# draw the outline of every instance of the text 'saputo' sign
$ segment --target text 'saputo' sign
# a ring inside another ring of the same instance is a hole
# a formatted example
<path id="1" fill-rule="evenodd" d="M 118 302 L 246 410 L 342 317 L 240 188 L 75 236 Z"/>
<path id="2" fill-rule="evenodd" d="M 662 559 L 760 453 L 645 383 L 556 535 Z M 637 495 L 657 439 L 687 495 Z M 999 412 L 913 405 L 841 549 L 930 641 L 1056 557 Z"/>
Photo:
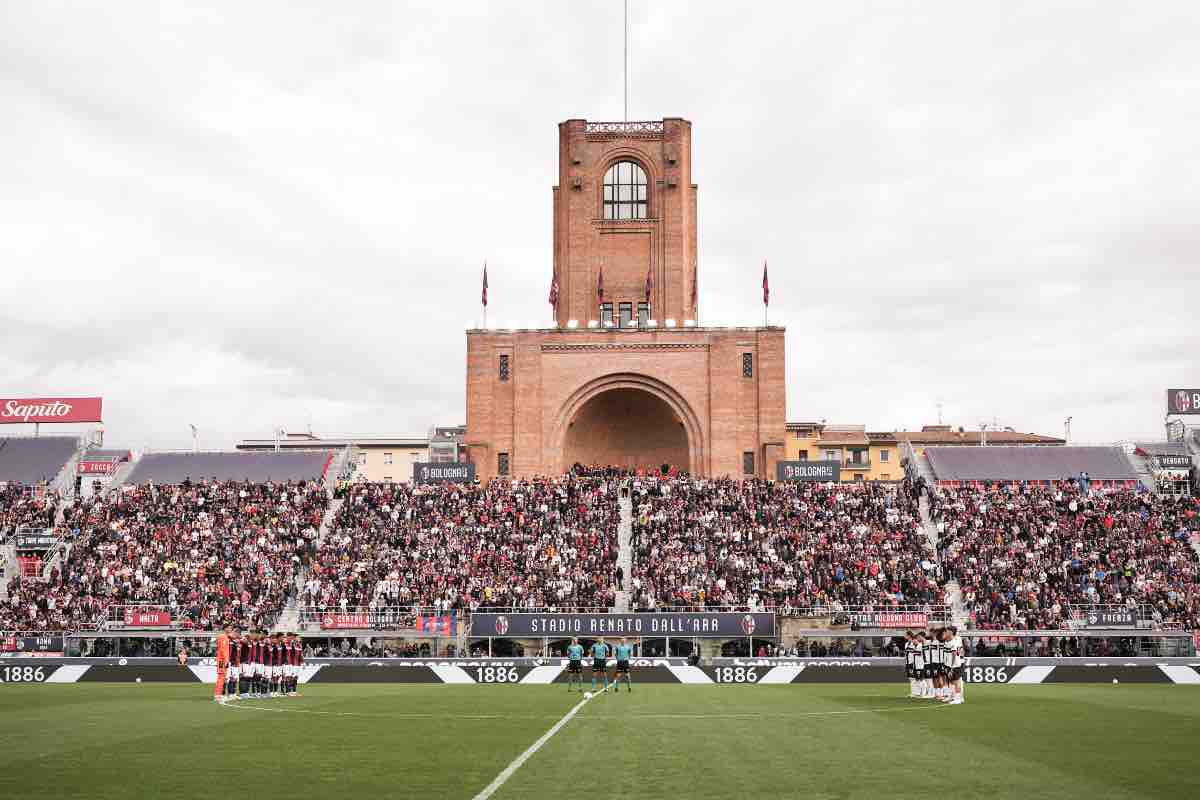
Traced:
<path id="1" fill-rule="evenodd" d="M 836 461 L 777 461 L 776 476 L 777 481 L 803 481 L 836 482 L 840 480 L 840 462 Z"/>
<path id="2" fill-rule="evenodd" d="M 775 614 L 760 612 L 644 612 L 627 614 L 529 613 L 475 613 L 471 619 L 471 635 L 475 637 L 571 637 L 626 636 L 643 638 L 677 636 L 686 637 L 731 638 L 754 636 L 773 638 L 776 632 Z"/>
<path id="3" fill-rule="evenodd" d="M 0 398 L 0 424 L 59 423 L 102 422 L 102 397 L 87 397 L 85 398 Z"/>
<path id="4" fill-rule="evenodd" d="M 371 627 L 368 613 L 363 612 L 359 613 L 327 613 L 321 616 L 321 629 L 365 629 Z"/>
<path id="5" fill-rule="evenodd" d="M 444 463 L 414 462 L 413 467 L 413 480 L 417 483 L 442 483 L 446 482 L 459 483 L 471 482 L 475 480 L 475 465 L 471 463 L 454 462 Z"/>
<path id="6" fill-rule="evenodd" d="M 1200 389 L 1167 389 L 1167 414 L 1184 415 L 1200 414 Z"/>

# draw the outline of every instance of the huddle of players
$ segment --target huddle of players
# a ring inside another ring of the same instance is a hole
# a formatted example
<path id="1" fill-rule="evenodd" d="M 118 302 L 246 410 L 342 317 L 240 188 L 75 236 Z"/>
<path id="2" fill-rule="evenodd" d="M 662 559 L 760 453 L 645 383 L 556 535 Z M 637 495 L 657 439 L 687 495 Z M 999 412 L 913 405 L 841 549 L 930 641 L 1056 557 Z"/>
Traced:
<path id="1" fill-rule="evenodd" d="M 249 631 L 244 634 L 237 627 L 226 630 L 229 637 L 229 658 L 224 671 L 218 659 L 218 697 L 221 702 L 242 699 L 286 696 L 297 697 L 298 678 L 304 661 L 302 641 L 293 633 L 278 633 L 270 634 L 260 631 Z M 224 685 L 220 685 L 223 670 L 225 674 Z"/>
<path id="2" fill-rule="evenodd" d="M 910 698 L 935 699 L 948 704 L 962 704 L 964 700 L 962 674 L 964 663 L 964 648 L 955 626 L 950 626 L 929 631 L 907 631 L 905 649 L 906 671 L 910 684 Z"/>
<path id="3" fill-rule="evenodd" d="M 613 692 L 619 691 L 619 682 L 623 676 L 628 691 L 632 691 L 630 664 L 633 649 L 623 637 L 615 647 L 607 645 L 604 639 L 600 637 L 590 648 L 592 663 L 591 677 L 592 681 L 592 691 L 596 691 L 598 678 L 604 682 L 600 692 L 607 692 L 609 688 L 609 666 L 608 661 L 611 654 L 616 658 L 615 675 L 612 680 Z M 582 664 L 585 651 L 577 638 L 573 638 L 567 649 L 568 665 L 568 692 L 572 691 L 572 685 L 579 685 L 579 691 L 583 692 L 582 677 Z"/>

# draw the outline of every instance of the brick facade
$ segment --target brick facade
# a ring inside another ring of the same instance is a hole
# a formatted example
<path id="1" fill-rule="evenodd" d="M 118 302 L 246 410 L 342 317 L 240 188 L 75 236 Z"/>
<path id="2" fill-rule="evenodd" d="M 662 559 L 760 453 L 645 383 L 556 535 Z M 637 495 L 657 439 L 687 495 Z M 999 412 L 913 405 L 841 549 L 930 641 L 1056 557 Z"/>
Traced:
<path id="1" fill-rule="evenodd" d="M 691 182 L 691 122 L 670 117 L 659 123 L 634 123 L 642 129 L 623 132 L 609 130 L 617 123 L 589 123 L 584 120 L 569 120 L 559 125 L 559 185 L 553 188 L 554 222 L 554 262 L 560 290 L 556 319 L 561 328 L 572 318 L 581 322 L 598 319 L 598 276 L 603 267 L 606 302 L 643 302 L 647 275 L 652 275 L 651 316 L 659 320 L 698 318 L 692 291 L 697 263 L 696 242 L 697 186 Z M 602 208 L 604 175 L 614 163 L 632 160 L 645 170 L 648 186 L 648 215 L 642 219 L 604 219 Z"/>
<path id="2" fill-rule="evenodd" d="M 494 477 L 504 462 L 512 475 L 558 474 L 577 462 L 651 468 L 667 463 L 700 475 L 742 476 L 748 453 L 752 455 L 754 475 L 773 476 L 775 462 L 784 458 L 785 415 L 784 330 L 780 327 L 714 328 L 694 327 L 699 296 L 692 297 L 696 271 L 696 186 L 691 183 L 691 123 L 677 118 L 656 123 L 591 123 L 574 119 L 560 124 L 560 185 L 554 188 L 554 256 L 560 289 L 556 329 L 516 331 L 474 330 L 467 333 L 467 449 L 481 479 Z M 632 159 L 646 172 L 647 212 L 643 219 L 604 219 L 604 175 L 615 162 Z M 656 325 L 622 329 L 588 326 L 601 317 L 596 282 L 603 267 L 605 302 L 643 302 L 647 272 L 653 275 L 650 316 Z"/>

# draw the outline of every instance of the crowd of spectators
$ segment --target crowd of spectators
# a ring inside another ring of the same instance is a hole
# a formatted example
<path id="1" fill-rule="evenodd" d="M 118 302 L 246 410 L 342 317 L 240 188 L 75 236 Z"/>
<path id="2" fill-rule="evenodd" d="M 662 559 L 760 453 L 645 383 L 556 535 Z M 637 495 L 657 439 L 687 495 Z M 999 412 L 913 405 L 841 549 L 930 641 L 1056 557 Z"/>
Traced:
<path id="1" fill-rule="evenodd" d="M 49 572 L 47 580 L 16 577 L 8 585 L 8 599 L 0 604 L 0 630 L 57 630 L 92 626 L 105 621 L 112 606 L 141 605 L 167 610 L 178 626 L 208 630 L 232 622 L 248 625 L 264 625 L 272 622 L 295 589 L 295 578 L 308 560 L 329 498 L 322 486 L 314 482 L 250 483 L 227 481 L 188 481 L 181 485 L 159 486 L 152 484 L 125 487 L 120 491 L 76 501 L 65 510 L 61 528 L 69 555 Z"/>
<path id="2" fill-rule="evenodd" d="M 31 528 L 46 529 L 53 526 L 59 500 L 57 492 L 49 488 L 27 486 L 19 483 L 0 484 L 0 542 L 18 528 Z"/>
<path id="3" fill-rule="evenodd" d="M 317 552 L 303 591 L 303 605 L 316 612 L 418 606 L 438 611 L 487 607 L 568 609 L 612 606 L 620 579 L 616 564 L 619 514 L 616 483 L 605 478 L 566 476 L 558 479 L 494 480 L 483 485 L 441 484 L 419 485 L 362 482 L 350 484 L 338 492 L 345 501 Z"/>
<path id="4" fill-rule="evenodd" d="M 1016 485 L 938 488 L 931 499 L 947 579 L 957 580 L 976 627 L 1034 629 L 1061 627 L 1090 605 L 1124 606 L 1148 614 L 1152 622 L 1175 622 L 1193 628 L 1200 624 L 1200 561 L 1190 542 L 1200 508 L 1193 498 L 1162 498 L 1148 492 L 1125 489 L 1106 493 L 1091 490 L 1086 481 L 1070 480 L 1051 485 Z"/>
<path id="5" fill-rule="evenodd" d="M 639 608 L 704 607 L 843 608 L 853 606 L 893 606 L 942 603 L 936 559 L 921 527 L 917 504 L 907 486 L 870 483 L 846 484 L 686 478 L 662 479 L 644 478 L 633 481 L 634 601 Z"/>
<path id="6" fill-rule="evenodd" d="M 340 483 L 336 494 L 344 501 L 323 540 L 317 534 L 329 502 L 321 483 L 202 481 L 166 486 L 138 485 L 72 502 L 61 509 L 62 558 L 44 554 L 49 569 L 39 576 L 13 576 L 0 603 L 0 630 L 55 630 L 91 627 L 108 619 L 116 607 L 140 605 L 164 609 L 180 626 L 208 631 L 229 623 L 269 626 L 292 595 L 312 614 L 420 608 L 436 613 L 485 608 L 574 610 L 612 607 L 625 577 L 618 565 L 619 494 L 629 490 L 633 506 L 631 606 L 638 609 L 724 608 L 825 609 L 920 607 L 945 603 L 943 581 L 957 580 L 975 628 L 1056 629 L 1097 605 L 1125 606 L 1150 619 L 1200 629 L 1200 561 L 1189 539 L 1200 530 L 1200 501 L 1126 489 L 1099 493 L 1083 478 L 1052 485 L 926 487 L 942 551 L 935 555 L 921 525 L 916 484 L 836 484 L 695 478 L 676 474 L 648 476 L 578 465 L 568 476 L 465 484 Z M 59 502 L 53 493 L 9 485 L 0 488 L 0 527 L 52 527 Z"/>

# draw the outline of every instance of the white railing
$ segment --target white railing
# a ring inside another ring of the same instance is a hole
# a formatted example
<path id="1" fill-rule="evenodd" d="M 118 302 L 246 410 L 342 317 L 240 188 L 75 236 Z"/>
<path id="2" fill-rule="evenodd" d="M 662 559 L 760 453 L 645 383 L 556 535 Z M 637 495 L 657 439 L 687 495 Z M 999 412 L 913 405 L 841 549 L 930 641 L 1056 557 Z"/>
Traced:
<path id="1" fill-rule="evenodd" d="M 660 121 L 610 122 L 587 122 L 585 132 L 589 134 L 662 134 L 664 130 L 664 123 Z"/>

